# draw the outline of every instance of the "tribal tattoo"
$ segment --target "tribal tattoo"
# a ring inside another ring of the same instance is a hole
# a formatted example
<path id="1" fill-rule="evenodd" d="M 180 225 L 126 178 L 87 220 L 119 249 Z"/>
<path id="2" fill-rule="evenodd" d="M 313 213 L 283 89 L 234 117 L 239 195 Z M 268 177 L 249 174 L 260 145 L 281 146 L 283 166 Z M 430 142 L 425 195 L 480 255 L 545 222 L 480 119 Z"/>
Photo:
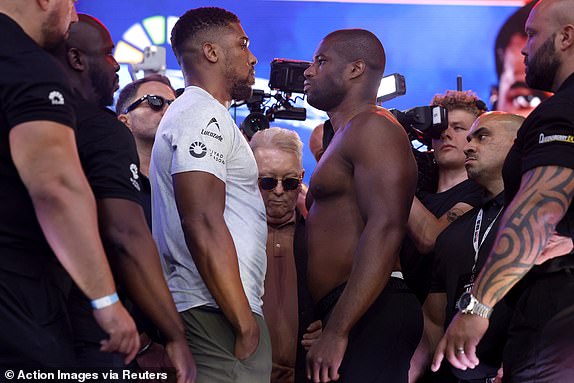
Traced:
<path id="1" fill-rule="evenodd" d="M 557 224 L 566 213 L 574 195 L 574 169 L 555 166 L 543 166 L 531 170 L 523 174 L 521 187 L 503 216 L 493 249 L 475 285 L 475 295 L 479 301 L 491 307 L 501 300 L 510 289 L 530 270 L 552 235 Z"/>

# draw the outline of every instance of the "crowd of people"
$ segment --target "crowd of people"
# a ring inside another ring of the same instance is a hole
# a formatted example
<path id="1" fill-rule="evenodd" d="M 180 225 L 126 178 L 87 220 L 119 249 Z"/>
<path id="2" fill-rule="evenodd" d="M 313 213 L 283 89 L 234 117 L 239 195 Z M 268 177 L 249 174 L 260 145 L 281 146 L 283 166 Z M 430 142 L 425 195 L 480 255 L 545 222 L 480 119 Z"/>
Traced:
<path id="1" fill-rule="evenodd" d="M 568 382 L 574 379 L 574 208 L 574 0 L 540 0 L 527 4 L 508 19 L 496 41 L 496 65 L 500 81 L 491 94 L 494 112 L 471 91 L 447 91 L 430 102 L 447 110 L 448 126 L 432 142 L 436 178 L 430 187 L 421 188 L 415 156 L 404 127 L 375 100 L 387 59 L 382 43 L 372 32 L 360 29 L 337 30 L 322 38 L 305 73 L 304 91 L 310 104 L 330 117 L 313 131 L 310 144 L 317 162 L 308 186 L 303 185 L 302 143 L 296 132 L 278 127 L 260 130 L 248 140 L 227 111 L 232 101 L 250 98 L 257 60 L 249 48 L 250 40 L 235 13 L 217 7 L 190 8 L 174 25 L 170 40 L 186 84 L 180 95 L 165 76 L 153 73 L 121 88 L 113 113 L 109 108 L 119 87 L 113 40 L 105 26 L 93 16 L 76 13 L 75 0 L 0 0 L 0 58 L 4 73 L 0 82 L 0 292 L 0 367 L 6 368 L 85 368 L 167 371 L 178 383 L 431 382 Z"/>

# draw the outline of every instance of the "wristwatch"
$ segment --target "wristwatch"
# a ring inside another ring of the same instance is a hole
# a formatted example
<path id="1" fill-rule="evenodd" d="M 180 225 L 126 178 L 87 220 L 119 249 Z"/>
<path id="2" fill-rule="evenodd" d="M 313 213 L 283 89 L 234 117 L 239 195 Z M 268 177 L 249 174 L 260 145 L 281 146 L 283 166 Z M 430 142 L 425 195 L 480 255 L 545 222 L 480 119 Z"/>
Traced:
<path id="1" fill-rule="evenodd" d="M 493 309 L 479 302 L 477 298 L 473 296 L 470 292 L 464 292 L 460 297 L 456 304 L 456 308 L 463 314 L 470 314 L 477 315 L 485 319 L 489 319 L 493 311 Z"/>

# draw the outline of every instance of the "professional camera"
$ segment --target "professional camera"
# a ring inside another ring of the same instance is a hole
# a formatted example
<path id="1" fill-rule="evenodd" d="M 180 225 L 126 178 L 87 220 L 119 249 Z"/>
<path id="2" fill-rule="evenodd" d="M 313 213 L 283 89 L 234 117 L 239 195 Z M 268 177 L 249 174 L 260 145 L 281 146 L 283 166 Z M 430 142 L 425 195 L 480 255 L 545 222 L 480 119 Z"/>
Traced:
<path id="1" fill-rule="evenodd" d="M 416 140 L 430 147 L 432 140 L 440 138 L 442 132 L 448 128 L 448 123 L 447 110 L 441 106 L 421 106 L 409 109 L 405 111 L 401 111 L 394 109 L 389 110 L 396 118 L 406 131 L 411 141 Z"/>
<path id="2" fill-rule="evenodd" d="M 245 118 L 240 127 L 247 137 L 250 139 L 257 131 L 269 128 L 269 123 L 276 119 L 295 120 L 304 121 L 306 118 L 306 112 L 305 108 L 294 106 L 294 101 L 291 97 L 293 93 L 303 93 L 304 83 L 305 79 L 303 73 L 311 64 L 310 62 L 296 60 L 278 59 L 274 59 L 271 63 L 271 68 L 269 86 L 276 93 L 270 94 L 266 93 L 262 90 L 254 89 L 252 97 L 244 102 L 251 113 Z M 265 105 L 272 99 L 273 100 L 270 106 Z"/>

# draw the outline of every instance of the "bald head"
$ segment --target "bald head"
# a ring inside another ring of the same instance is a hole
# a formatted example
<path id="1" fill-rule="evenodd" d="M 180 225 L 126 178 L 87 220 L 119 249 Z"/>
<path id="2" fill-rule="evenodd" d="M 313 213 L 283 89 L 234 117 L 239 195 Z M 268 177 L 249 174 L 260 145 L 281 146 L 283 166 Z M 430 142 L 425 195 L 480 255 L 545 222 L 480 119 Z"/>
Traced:
<path id="1" fill-rule="evenodd" d="M 473 124 L 467 137 L 468 142 L 464 148 L 464 152 L 466 157 L 465 166 L 469 177 L 486 189 L 488 193 L 494 196 L 501 192 L 503 188 L 502 173 L 502 169 L 505 159 L 513 144 L 517 133 L 525 117 L 504 112 L 491 112 L 480 115 Z"/>
<path id="2" fill-rule="evenodd" d="M 544 18 L 545 22 L 550 23 L 549 25 L 553 28 L 559 28 L 567 24 L 574 24 L 574 0 L 541 0 L 534 8 L 532 12 Z"/>
<path id="3" fill-rule="evenodd" d="M 103 24 L 96 18 L 86 14 L 78 14 L 78 22 L 71 26 L 69 37 L 66 42 L 67 48 L 75 48 L 83 50 L 88 50 L 93 46 L 95 41 L 106 41 L 111 39 L 109 32 Z"/>
<path id="4" fill-rule="evenodd" d="M 384 48 L 379 39 L 370 31 L 359 29 L 346 29 L 335 31 L 326 36 L 323 40 L 334 43 L 334 48 L 337 53 L 348 62 L 359 60 L 363 60 L 366 64 L 368 68 L 382 76 L 386 63 L 386 58 Z"/>
<path id="5" fill-rule="evenodd" d="M 525 118 L 519 115 L 498 111 L 494 111 L 485 113 L 478 117 L 473 124 L 470 130 L 470 136 L 482 126 L 488 126 L 492 129 L 498 130 L 509 139 L 513 142 L 518 130 L 521 126 Z"/>

